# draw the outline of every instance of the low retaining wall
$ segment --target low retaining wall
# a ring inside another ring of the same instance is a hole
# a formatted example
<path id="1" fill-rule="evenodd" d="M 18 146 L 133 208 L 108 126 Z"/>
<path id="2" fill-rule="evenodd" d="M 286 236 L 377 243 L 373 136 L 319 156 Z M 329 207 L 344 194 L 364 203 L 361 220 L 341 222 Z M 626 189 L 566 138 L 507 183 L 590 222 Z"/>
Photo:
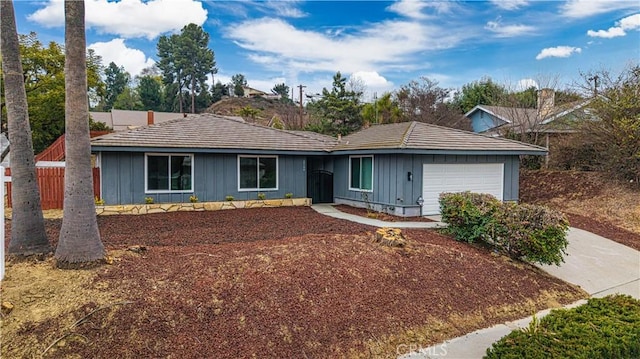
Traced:
<path id="1" fill-rule="evenodd" d="M 130 214 L 132 215 L 158 213 L 164 213 L 182 211 L 209 211 L 226 210 L 248 208 L 265 208 L 293 206 L 311 206 L 311 198 L 293 198 L 291 199 L 279 199 L 257 200 L 214 202 L 180 203 L 148 204 L 122 205 L 116 205 L 96 206 L 96 215 L 123 215 Z"/>

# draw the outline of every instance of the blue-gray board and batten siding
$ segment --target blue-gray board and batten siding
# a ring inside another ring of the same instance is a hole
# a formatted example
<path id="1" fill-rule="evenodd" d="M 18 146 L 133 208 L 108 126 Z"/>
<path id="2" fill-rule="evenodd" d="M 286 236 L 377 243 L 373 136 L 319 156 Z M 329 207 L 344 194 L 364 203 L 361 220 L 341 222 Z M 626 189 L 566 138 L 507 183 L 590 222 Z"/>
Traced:
<path id="1" fill-rule="evenodd" d="M 519 189 L 519 156 L 515 155 L 433 155 L 411 154 L 376 154 L 373 158 L 373 191 L 367 194 L 366 202 L 363 196 L 363 192 L 349 190 L 349 156 L 334 157 L 334 198 L 337 203 L 344 203 L 364 207 L 368 203 L 376 210 L 403 216 L 415 216 L 420 215 L 420 206 L 415 202 L 423 193 L 423 164 L 458 164 L 481 163 L 504 163 L 504 172 L 503 201 L 517 201 Z M 410 171 L 412 175 L 412 180 L 407 179 Z"/>
<path id="2" fill-rule="evenodd" d="M 278 190 L 238 191 L 238 154 L 196 153 L 175 151 L 176 154 L 193 154 L 194 158 L 193 168 L 194 172 L 192 192 L 176 193 L 145 193 L 145 152 L 115 152 L 109 151 L 100 153 L 102 194 L 102 199 L 109 205 L 138 204 L 145 203 L 145 197 L 153 197 L 155 203 L 181 203 L 188 202 L 191 195 L 197 196 L 200 202 L 211 201 L 224 201 L 227 196 L 232 196 L 237 200 L 250 200 L 257 199 L 257 193 L 264 193 L 267 199 L 276 198 L 284 198 L 287 193 L 292 193 L 294 197 L 306 197 L 307 193 L 306 183 L 306 156 L 288 155 L 278 155 Z"/>

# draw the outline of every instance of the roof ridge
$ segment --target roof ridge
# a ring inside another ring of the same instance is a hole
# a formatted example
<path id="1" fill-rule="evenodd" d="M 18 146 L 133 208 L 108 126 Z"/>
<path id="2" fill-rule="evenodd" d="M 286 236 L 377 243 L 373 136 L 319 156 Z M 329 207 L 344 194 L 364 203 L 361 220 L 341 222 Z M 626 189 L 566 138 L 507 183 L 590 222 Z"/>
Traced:
<path id="1" fill-rule="evenodd" d="M 411 121 L 404 134 L 403 135 L 400 147 L 402 148 L 406 148 L 409 138 L 413 132 L 416 126 L 416 121 Z"/>
<path id="2" fill-rule="evenodd" d="M 435 127 L 448 130 L 475 136 L 480 136 L 485 138 L 489 138 L 501 141 L 506 142 L 523 145 L 535 147 L 546 151 L 548 150 L 544 147 L 537 145 L 526 143 L 526 142 L 509 139 L 502 137 L 495 137 L 473 132 L 444 126 L 420 122 L 426 126 Z"/>
<path id="3" fill-rule="evenodd" d="M 280 133 L 286 133 L 286 134 L 304 138 L 319 142 L 323 144 L 336 144 L 329 141 L 322 140 L 318 138 L 300 133 L 295 133 L 290 130 L 283 130 L 272 127 L 250 122 L 243 121 L 241 122 L 237 120 L 230 118 L 225 117 L 221 117 L 217 115 L 207 113 L 206 115 L 210 116 L 214 116 L 228 121 L 232 121 L 236 123 L 248 125 L 259 128 L 266 129 Z M 325 149 L 330 151 L 330 148 Z"/>

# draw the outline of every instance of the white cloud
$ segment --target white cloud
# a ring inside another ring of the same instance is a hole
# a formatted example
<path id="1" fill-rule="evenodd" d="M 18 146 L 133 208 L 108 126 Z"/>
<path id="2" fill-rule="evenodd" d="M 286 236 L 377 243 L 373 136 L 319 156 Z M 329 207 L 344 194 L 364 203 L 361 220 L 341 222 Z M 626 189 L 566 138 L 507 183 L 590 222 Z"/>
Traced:
<path id="1" fill-rule="evenodd" d="M 430 16 L 425 13 L 425 9 L 432 9 L 437 14 L 451 13 L 455 5 L 453 2 L 447 1 L 428 1 L 406 0 L 402 0 L 394 2 L 394 3 L 386 8 L 387 11 L 393 12 L 406 17 L 414 19 L 425 19 Z"/>
<path id="2" fill-rule="evenodd" d="M 308 15 L 302 11 L 295 6 L 296 1 L 268 1 L 266 2 L 252 2 L 251 5 L 252 7 L 261 6 L 265 7 L 265 11 L 273 16 L 274 12 L 276 16 L 282 17 L 295 18 L 300 18 L 305 17 Z"/>
<path id="3" fill-rule="evenodd" d="M 389 11 L 394 12 L 400 15 L 416 19 L 423 19 L 427 17 L 422 11 L 426 6 L 426 2 L 412 1 L 399 1 L 395 2 L 386 9 Z"/>
<path id="4" fill-rule="evenodd" d="M 610 38 L 625 36 L 626 34 L 624 30 L 622 28 L 618 27 L 612 27 L 607 30 L 597 30 L 599 31 L 588 30 L 587 35 L 591 37 Z"/>
<path id="5" fill-rule="evenodd" d="M 364 97 L 368 98 L 372 97 L 374 93 L 380 94 L 384 92 L 389 92 L 393 90 L 394 84 L 381 75 L 377 72 L 373 71 L 358 71 L 351 74 L 350 78 L 363 83 L 366 87 Z"/>
<path id="6" fill-rule="evenodd" d="M 151 40 L 163 33 L 176 31 L 190 23 L 203 24 L 207 18 L 207 11 L 203 9 L 201 2 L 193 0 L 152 0 L 145 2 L 138 0 L 123 0 L 116 2 L 110 2 L 106 0 L 87 0 L 86 5 L 86 28 L 92 28 L 101 33 L 117 35 L 124 38 L 145 37 Z M 49 0 L 46 6 L 29 15 L 28 19 L 46 27 L 64 27 L 64 6 L 62 0 Z"/>
<path id="7" fill-rule="evenodd" d="M 570 0 L 560 7 L 563 15 L 573 18 L 582 18 L 603 13 L 611 12 L 624 9 L 638 9 L 638 4 L 637 0 L 609 1 L 579 0 Z"/>
<path id="8" fill-rule="evenodd" d="M 490 0 L 491 3 L 497 7 L 498 7 L 505 10 L 515 10 L 528 5 L 529 1 L 527 0 Z"/>
<path id="9" fill-rule="evenodd" d="M 538 88 L 538 84 L 536 80 L 530 78 L 526 78 L 518 81 L 516 85 L 516 90 L 519 91 L 523 91 L 533 87 L 537 89 Z"/>
<path id="10" fill-rule="evenodd" d="M 247 21 L 230 27 L 227 36 L 243 49 L 250 51 L 250 58 L 258 63 L 270 65 L 274 69 L 287 69 L 293 72 L 338 71 L 349 73 L 360 71 L 378 71 L 393 67 L 404 66 L 412 56 L 417 56 L 423 51 L 455 47 L 463 38 L 473 36 L 461 29 L 452 30 L 410 21 L 386 21 L 370 25 L 366 28 L 346 34 L 335 35 L 320 31 L 299 29 L 280 19 L 263 18 Z"/>
<path id="11" fill-rule="evenodd" d="M 514 37 L 534 32 L 536 27 L 525 25 L 503 25 L 498 21 L 490 21 L 485 25 L 485 29 L 486 29 L 494 33 L 498 37 L 505 38 L 510 37 Z"/>
<path id="12" fill-rule="evenodd" d="M 581 53 L 581 48 L 568 46 L 558 46 L 554 47 L 542 49 L 540 53 L 536 56 L 536 60 L 540 60 L 549 57 L 556 57 L 565 58 L 570 56 L 575 53 Z"/>
<path id="13" fill-rule="evenodd" d="M 591 37 L 610 38 L 625 36 L 627 31 L 632 30 L 640 30 L 640 14 L 636 14 L 624 18 L 617 22 L 615 27 L 612 27 L 607 30 L 597 30 L 599 31 L 589 30 L 586 34 Z"/>
<path id="14" fill-rule="evenodd" d="M 351 74 L 351 78 L 358 79 L 364 83 L 368 87 L 375 87 L 388 86 L 389 84 L 388 80 L 376 72 L 374 71 L 358 71 Z"/>
<path id="15" fill-rule="evenodd" d="M 149 58 L 140 50 L 127 47 L 123 39 L 119 38 L 106 42 L 97 42 L 87 46 L 95 51 L 96 54 L 102 57 L 103 61 L 102 60 L 103 65 L 107 65 L 113 61 L 116 65 L 121 66 L 134 77 L 140 73 L 145 68 L 152 66 L 155 62 L 153 59 Z"/>
<path id="16" fill-rule="evenodd" d="M 639 29 L 640 29 L 640 13 L 623 18 L 618 22 L 618 26 L 619 26 L 626 30 Z"/>

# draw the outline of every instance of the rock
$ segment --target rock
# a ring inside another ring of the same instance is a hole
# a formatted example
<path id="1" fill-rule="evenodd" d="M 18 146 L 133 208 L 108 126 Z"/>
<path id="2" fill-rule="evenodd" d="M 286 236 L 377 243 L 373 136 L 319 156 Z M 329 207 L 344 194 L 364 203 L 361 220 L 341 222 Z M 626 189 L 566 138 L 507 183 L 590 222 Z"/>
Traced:
<path id="1" fill-rule="evenodd" d="M 1 312 L 3 315 L 7 315 L 11 313 L 14 308 L 14 306 L 11 302 L 7 301 L 3 301 L 1 305 Z"/>
<path id="2" fill-rule="evenodd" d="M 147 251 L 147 250 L 146 246 L 140 245 L 133 245 L 135 246 L 131 246 L 126 250 L 136 253 L 143 253 Z"/>

